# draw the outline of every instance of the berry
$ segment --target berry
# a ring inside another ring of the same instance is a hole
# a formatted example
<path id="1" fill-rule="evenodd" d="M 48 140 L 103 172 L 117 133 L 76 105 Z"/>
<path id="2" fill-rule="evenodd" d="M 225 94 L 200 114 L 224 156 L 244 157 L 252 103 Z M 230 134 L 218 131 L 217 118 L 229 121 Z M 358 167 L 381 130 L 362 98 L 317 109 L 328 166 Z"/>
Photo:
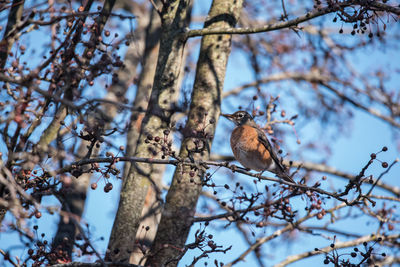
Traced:
<path id="1" fill-rule="evenodd" d="M 112 183 L 107 183 L 104 187 L 104 192 L 108 193 L 108 192 L 112 190 L 113 186 Z"/>
<path id="2" fill-rule="evenodd" d="M 42 215 L 40 211 L 36 211 L 35 214 L 34 214 L 37 219 L 41 218 Z"/>

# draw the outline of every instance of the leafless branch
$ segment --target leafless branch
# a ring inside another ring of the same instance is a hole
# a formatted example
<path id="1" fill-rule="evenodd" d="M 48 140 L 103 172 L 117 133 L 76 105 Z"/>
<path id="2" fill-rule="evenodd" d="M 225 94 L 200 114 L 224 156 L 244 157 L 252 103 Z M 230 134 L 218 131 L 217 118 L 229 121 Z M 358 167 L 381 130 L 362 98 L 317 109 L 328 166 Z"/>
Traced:
<path id="1" fill-rule="evenodd" d="M 346 1 L 338 2 L 334 5 L 316 9 L 294 19 L 276 23 L 271 23 L 267 25 L 261 27 L 255 28 L 236 28 L 214 29 L 207 29 L 191 30 L 185 33 L 186 38 L 209 35 L 214 34 L 252 34 L 273 31 L 296 26 L 299 24 L 313 19 L 327 14 L 336 12 L 346 7 L 353 5 L 362 5 L 364 1 L 354 0 L 350 0 Z M 400 16 L 400 8 L 394 6 L 383 4 L 373 4 L 373 7 L 381 11 L 386 11 Z"/>
<path id="2" fill-rule="evenodd" d="M 400 235 L 379 236 L 375 235 L 368 235 L 350 241 L 342 242 L 335 242 L 334 246 L 328 246 L 318 250 L 314 250 L 295 255 L 292 255 L 288 257 L 283 261 L 279 263 L 274 265 L 274 267 L 281 267 L 286 266 L 297 261 L 310 257 L 321 254 L 324 254 L 334 250 L 343 248 L 352 247 L 356 246 L 365 242 L 375 241 L 379 238 L 382 238 L 382 242 L 399 239 Z"/>

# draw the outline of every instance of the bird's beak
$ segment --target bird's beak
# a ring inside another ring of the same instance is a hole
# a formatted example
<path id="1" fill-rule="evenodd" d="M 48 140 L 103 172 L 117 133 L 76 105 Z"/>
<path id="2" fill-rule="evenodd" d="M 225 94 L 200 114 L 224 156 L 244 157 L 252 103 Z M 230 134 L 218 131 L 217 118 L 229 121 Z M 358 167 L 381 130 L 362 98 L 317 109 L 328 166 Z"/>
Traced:
<path id="1" fill-rule="evenodd" d="M 232 120 L 233 117 L 232 114 L 225 114 L 221 113 L 221 117 L 222 116 L 230 120 Z"/>
<path id="2" fill-rule="evenodd" d="M 234 118 L 233 114 L 221 114 L 222 116 L 226 118 L 230 121 L 235 123 L 236 124 L 235 118 Z"/>

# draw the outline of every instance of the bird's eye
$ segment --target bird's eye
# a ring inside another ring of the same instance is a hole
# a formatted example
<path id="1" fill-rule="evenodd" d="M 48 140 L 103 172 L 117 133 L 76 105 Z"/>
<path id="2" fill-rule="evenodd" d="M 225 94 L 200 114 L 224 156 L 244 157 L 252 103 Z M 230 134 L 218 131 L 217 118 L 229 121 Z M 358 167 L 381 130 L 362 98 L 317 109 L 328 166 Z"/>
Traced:
<path id="1" fill-rule="evenodd" d="M 243 118 L 243 114 L 241 113 L 240 112 L 237 116 L 239 117 L 237 118 Z"/>

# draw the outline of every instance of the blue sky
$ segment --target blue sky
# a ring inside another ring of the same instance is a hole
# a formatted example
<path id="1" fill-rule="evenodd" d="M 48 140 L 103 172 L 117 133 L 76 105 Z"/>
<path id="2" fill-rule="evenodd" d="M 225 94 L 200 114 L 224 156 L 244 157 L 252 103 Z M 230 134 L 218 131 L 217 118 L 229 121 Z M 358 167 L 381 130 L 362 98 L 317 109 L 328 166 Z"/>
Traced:
<path id="1" fill-rule="evenodd" d="M 330 134 L 320 137 L 326 126 L 322 125 L 317 121 L 309 121 L 305 123 L 298 130 L 299 140 L 315 140 L 323 146 L 327 141 L 332 148 L 332 155 L 326 159 L 328 164 L 337 168 L 354 174 L 359 172 L 369 159 L 369 155 L 380 150 L 383 146 L 387 146 L 390 150 L 379 155 L 379 159 L 390 162 L 399 157 L 398 143 L 394 142 L 399 133 L 395 132 L 384 122 L 362 111 L 351 108 L 354 113 L 353 119 L 345 124 L 346 129 L 344 134 L 332 132 L 332 129 L 325 129 Z M 88 190 L 88 197 L 82 222 L 88 223 L 90 231 L 90 236 L 99 252 L 104 253 L 106 248 L 118 202 L 118 197 L 120 186 L 120 181 L 113 180 L 114 188 L 110 193 L 106 194 L 101 190 L 103 181 L 99 181 L 99 190 Z M 292 244 L 283 245 L 277 240 L 263 246 L 261 250 L 269 256 L 264 262 L 269 266 L 280 261 L 288 255 L 310 250 L 316 247 L 329 246 L 329 241 L 318 237 L 313 238 L 303 235 L 298 235 L 299 240 L 294 240 Z M 246 242 L 233 225 L 225 228 L 226 222 L 214 222 L 206 230 L 215 236 L 214 241 L 225 246 L 232 244 L 232 249 L 226 254 L 214 254 L 207 262 L 212 265 L 214 258 L 226 263 L 234 259 L 247 248 Z M 241 84 L 253 80 L 248 60 L 234 50 L 229 62 L 225 83 L 225 91 Z M 391 50 L 387 51 L 383 49 L 362 51 L 366 56 L 353 55 L 352 62 L 361 69 L 391 65 L 398 66 L 399 56 Z M 218 125 L 212 152 L 232 156 L 227 135 L 233 127 L 228 121 L 221 119 Z M 234 180 L 227 175 L 228 171 L 219 169 L 214 176 L 215 181 L 222 185 L 226 183 L 234 185 L 236 181 L 241 181 L 246 185 L 250 192 L 259 190 L 262 185 L 270 185 L 270 182 L 264 182 L 256 188 L 249 177 L 236 174 Z M 17 234 L 2 232 L 0 236 L 0 248 L 9 248 L 15 256 L 20 256 L 27 252 L 22 248 Z M 39 225 L 39 233 L 46 232 L 47 239 L 51 239 L 52 234 L 56 231 L 57 217 L 43 212 L 43 217 L 39 220 L 33 219 L 30 227 L 35 224 Z M 345 227 L 351 231 L 356 229 L 367 234 L 374 225 L 367 225 L 367 221 L 348 221 L 338 227 Z M 400 187 L 400 168 L 397 164 L 382 180 Z M 224 100 L 222 107 L 222 112 L 232 112 L 239 104 L 245 106 L 237 100 Z M 290 266 L 322 265 L 322 257 L 315 257 L 296 263 Z M 294 135 L 288 138 L 286 150 L 295 152 L 304 150 L 304 144 L 294 145 Z M 201 5 L 195 5 L 194 15 L 206 15 L 210 1 L 202 1 Z M 191 263 L 194 256 L 198 256 L 200 252 L 196 250 L 187 252 L 179 266 Z M 368 170 L 367 174 L 379 175 L 383 170 L 379 162 L 375 162 Z M 234 266 L 256 266 L 256 259 L 252 253 L 244 261 Z M 289 100 L 282 99 L 280 108 L 296 113 Z M 43 205 L 58 205 L 57 201 L 51 197 L 44 197 Z M 400 80 L 398 74 L 391 77 L 391 84 L 398 87 Z M 305 154 L 313 159 L 319 162 L 325 154 Z M 328 180 L 336 184 L 342 184 L 343 180 L 328 175 Z M 30 38 L 30 42 L 34 43 L 36 47 L 41 47 L 42 38 L 35 39 Z M 165 176 L 167 182 L 173 172 L 173 167 L 168 167 Z M 199 224 L 194 224 L 188 243 L 193 239 L 194 232 L 199 228 Z M 121 145 L 125 143 L 124 136 L 113 140 Z M 228 198 L 232 192 L 226 191 L 221 191 L 221 195 Z M 271 233 L 273 229 L 267 228 L 261 231 L 266 235 Z M 0 151 L 5 153 L 5 147 L 0 143 Z M 245 97 L 240 97 L 246 104 L 250 104 Z M 4 222 L 12 220 L 9 213 Z M 199 207 L 205 202 L 202 198 L 199 203 Z M 100 91 L 95 89 L 90 93 L 94 94 Z M 3 222 L 2 230 L 6 230 Z M 255 229 L 244 227 L 250 231 Z M 299 205 L 305 205 L 298 201 Z M 98 179 L 94 176 L 93 181 Z M 128 94 L 133 95 L 132 91 Z"/>

